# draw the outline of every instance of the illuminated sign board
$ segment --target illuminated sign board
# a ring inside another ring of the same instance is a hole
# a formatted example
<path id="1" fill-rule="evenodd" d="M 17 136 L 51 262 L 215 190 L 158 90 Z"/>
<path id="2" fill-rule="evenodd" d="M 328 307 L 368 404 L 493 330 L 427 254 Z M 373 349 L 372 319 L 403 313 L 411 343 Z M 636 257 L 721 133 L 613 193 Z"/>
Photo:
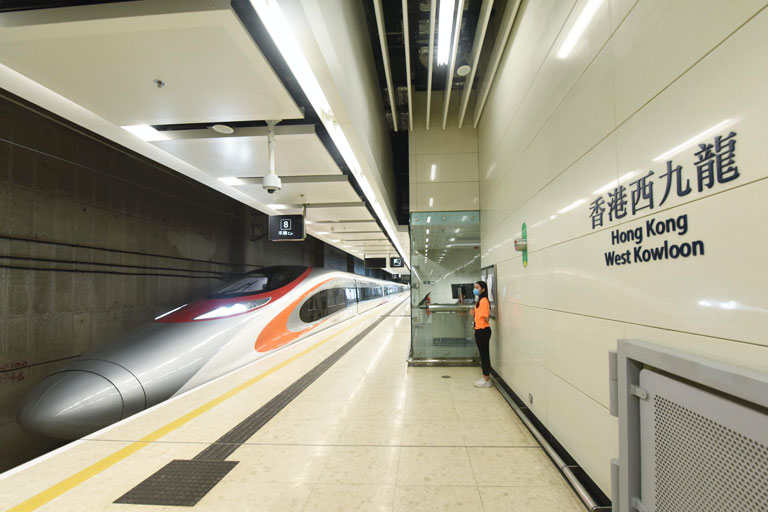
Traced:
<path id="1" fill-rule="evenodd" d="M 269 217 L 269 239 L 272 241 L 301 241 L 305 239 L 304 220 L 303 215 L 273 215 Z"/>
<path id="2" fill-rule="evenodd" d="M 390 267 L 393 268 L 401 268 L 405 266 L 404 263 L 403 259 L 398 257 L 393 257 L 391 258 L 390 259 Z"/>

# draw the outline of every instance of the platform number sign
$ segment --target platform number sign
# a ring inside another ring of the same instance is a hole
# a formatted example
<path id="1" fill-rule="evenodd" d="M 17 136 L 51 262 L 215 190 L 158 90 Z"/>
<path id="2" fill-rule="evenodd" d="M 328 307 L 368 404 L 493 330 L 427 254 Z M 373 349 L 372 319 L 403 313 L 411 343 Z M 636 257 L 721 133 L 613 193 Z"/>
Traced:
<path id="1" fill-rule="evenodd" d="M 300 241 L 305 239 L 304 219 L 303 215 L 274 215 L 269 217 L 269 237 L 271 241 Z"/>
<path id="2" fill-rule="evenodd" d="M 394 257 L 390 258 L 390 268 L 400 268 L 404 267 L 404 262 L 402 258 L 397 257 Z"/>

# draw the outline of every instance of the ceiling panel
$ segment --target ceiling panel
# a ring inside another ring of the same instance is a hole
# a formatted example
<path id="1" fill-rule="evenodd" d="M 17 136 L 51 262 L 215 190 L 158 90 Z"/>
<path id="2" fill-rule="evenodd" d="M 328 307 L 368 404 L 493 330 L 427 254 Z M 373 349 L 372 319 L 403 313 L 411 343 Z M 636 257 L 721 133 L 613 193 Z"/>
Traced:
<path id="1" fill-rule="evenodd" d="M 314 221 L 310 223 L 316 229 L 321 232 L 346 232 L 369 231 L 381 231 L 378 225 L 375 221 L 371 220 L 370 221 L 360 222 L 328 222 Z"/>
<path id="2" fill-rule="evenodd" d="M 112 122 L 120 126 L 142 124 L 160 125 L 203 122 L 302 118 L 302 114 L 230 7 L 229 2 L 189 0 L 184 2 L 131 2 L 8 13 L 0 15 L 0 59 L 6 65 Z M 157 78 L 166 84 L 160 89 L 154 82 Z"/>
<path id="3" fill-rule="evenodd" d="M 359 197 L 348 183 L 313 183 L 291 184 L 283 183 L 282 189 L 272 194 L 268 193 L 259 185 L 238 186 L 237 189 L 266 204 L 296 204 L 334 202 L 350 202 L 359 201 Z"/>
<path id="4" fill-rule="evenodd" d="M 312 208 L 307 210 L 307 219 L 311 221 L 332 219 L 335 220 L 373 220 L 371 215 L 365 206 L 357 206 L 355 207 L 334 207 L 326 208 L 320 207 Z"/>
<path id="5" fill-rule="evenodd" d="M 216 177 L 245 177 L 264 176 L 268 170 L 268 149 L 266 136 L 251 136 L 245 137 L 229 136 L 223 137 L 155 141 L 154 144 Z M 275 141 L 275 164 L 277 174 L 281 176 L 338 174 L 342 173 L 319 139 L 313 132 L 309 134 L 277 135 Z"/>
<path id="6" fill-rule="evenodd" d="M 365 241 L 383 241 L 388 243 L 386 236 L 380 231 L 375 232 L 377 233 L 355 233 L 335 232 L 331 234 L 336 238 L 339 238 L 346 242 L 349 241 L 354 241 L 358 243 Z"/>

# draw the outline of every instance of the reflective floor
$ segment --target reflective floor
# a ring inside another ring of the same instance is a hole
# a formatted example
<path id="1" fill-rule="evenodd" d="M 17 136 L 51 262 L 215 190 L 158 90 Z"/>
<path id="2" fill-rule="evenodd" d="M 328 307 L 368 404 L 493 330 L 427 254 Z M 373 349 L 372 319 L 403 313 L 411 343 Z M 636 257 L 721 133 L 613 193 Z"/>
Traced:
<path id="1" fill-rule="evenodd" d="M 190 459 L 359 332 L 385 314 L 389 315 L 366 337 L 227 458 L 239 463 L 197 503 L 193 510 L 263 511 L 436 511 L 584 511 L 580 502 L 495 389 L 476 389 L 471 385 L 479 376 L 478 368 L 407 368 L 410 330 L 408 304 L 404 303 L 393 310 L 390 304 L 318 335 L 305 342 L 108 430 L 0 477 L 0 509 L 19 510 L 179 510 L 179 507 L 114 504 L 115 500 L 174 459 Z M 266 372 L 266 376 L 209 409 L 190 418 L 189 412 Z"/>

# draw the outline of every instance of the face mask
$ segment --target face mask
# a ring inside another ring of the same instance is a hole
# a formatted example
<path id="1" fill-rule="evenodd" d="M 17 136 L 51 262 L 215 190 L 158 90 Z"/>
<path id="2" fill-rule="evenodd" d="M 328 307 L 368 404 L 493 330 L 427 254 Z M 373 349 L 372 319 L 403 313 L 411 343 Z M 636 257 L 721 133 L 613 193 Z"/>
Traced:
<path id="1" fill-rule="evenodd" d="M 473 293 L 475 296 L 479 296 L 480 295 L 480 291 L 479 290 L 475 288 L 474 290 L 473 288 Z"/>

